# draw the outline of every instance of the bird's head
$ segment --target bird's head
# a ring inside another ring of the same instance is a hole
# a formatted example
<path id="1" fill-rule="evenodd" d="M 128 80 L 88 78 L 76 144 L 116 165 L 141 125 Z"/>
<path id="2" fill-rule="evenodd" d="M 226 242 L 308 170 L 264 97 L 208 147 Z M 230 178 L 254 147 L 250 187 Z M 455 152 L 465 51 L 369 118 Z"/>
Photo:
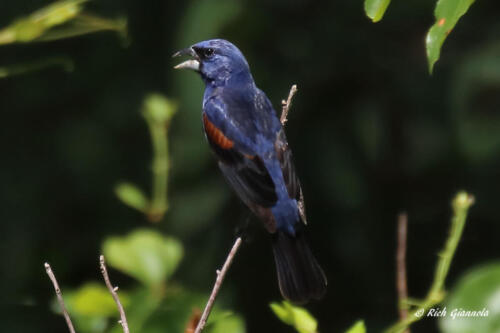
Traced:
<path id="1" fill-rule="evenodd" d="M 214 39 L 203 41 L 175 53 L 173 57 L 187 55 L 192 58 L 173 67 L 177 69 L 190 69 L 199 72 L 205 82 L 218 85 L 227 83 L 228 80 L 233 79 L 242 80 L 251 79 L 248 63 L 239 49 L 231 43 L 222 39 Z"/>

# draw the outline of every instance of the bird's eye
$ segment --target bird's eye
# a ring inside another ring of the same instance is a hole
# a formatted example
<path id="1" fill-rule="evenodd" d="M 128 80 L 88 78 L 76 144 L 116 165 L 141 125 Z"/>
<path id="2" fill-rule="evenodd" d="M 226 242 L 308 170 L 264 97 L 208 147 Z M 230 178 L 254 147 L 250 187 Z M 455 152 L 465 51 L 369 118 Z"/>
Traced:
<path id="1" fill-rule="evenodd" d="M 214 49 L 210 48 L 207 48 L 203 50 L 203 55 L 205 58 L 209 58 L 213 56 L 214 54 Z"/>

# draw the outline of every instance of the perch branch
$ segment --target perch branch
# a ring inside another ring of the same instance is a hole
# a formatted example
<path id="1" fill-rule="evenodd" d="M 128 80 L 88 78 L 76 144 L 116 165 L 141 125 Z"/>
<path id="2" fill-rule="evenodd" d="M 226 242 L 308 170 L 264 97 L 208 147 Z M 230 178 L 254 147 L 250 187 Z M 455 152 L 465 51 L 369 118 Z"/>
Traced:
<path id="1" fill-rule="evenodd" d="M 407 284 L 406 261 L 407 239 L 408 216 L 406 212 L 401 212 L 398 217 L 397 236 L 397 242 L 396 265 L 397 269 L 396 274 L 398 301 L 399 314 L 400 320 L 406 319 L 408 315 L 408 307 L 406 303 L 408 298 Z M 404 331 L 404 333 L 410 333 L 409 328 Z"/>
<path id="2" fill-rule="evenodd" d="M 124 309 L 120 301 L 117 293 L 118 287 L 113 287 L 111 282 L 109 278 L 105 262 L 105 258 L 102 254 L 100 257 L 100 267 L 105 283 L 111 294 L 118 308 L 120 315 L 120 319 L 119 323 L 122 327 L 124 333 L 129 333 L 129 330 L 127 320 Z"/>
<path id="3" fill-rule="evenodd" d="M 289 94 L 287 100 L 282 100 L 282 111 L 280 119 L 281 124 L 284 126 L 287 121 L 289 111 L 291 107 L 292 101 L 293 98 L 298 89 L 297 90 L 297 85 L 293 84 L 289 92 Z"/>
<path id="4" fill-rule="evenodd" d="M 195 333 L 201 333 L 203 330 L 216 298 L 225 276 L 242 242 L 241 237 L 238 237 L 235 242 L 225 261 L 221 270 L 217 270 L 217 278 L 210 296 L 200 319 L 196 328 Z"/>
<path id="5" fill-rule="evenodd" d="M 54 273 L 53 272 L 50 265 L 47 263 L 44 264 L 46 272 L 53 284 L 57 298 L 59 304 L 68 327 L 70 333 L 75 333 L 75 329 L 74 328 L 68 312 L 65 306 L 64 301 L 62 297 L 62 293 Z"/>

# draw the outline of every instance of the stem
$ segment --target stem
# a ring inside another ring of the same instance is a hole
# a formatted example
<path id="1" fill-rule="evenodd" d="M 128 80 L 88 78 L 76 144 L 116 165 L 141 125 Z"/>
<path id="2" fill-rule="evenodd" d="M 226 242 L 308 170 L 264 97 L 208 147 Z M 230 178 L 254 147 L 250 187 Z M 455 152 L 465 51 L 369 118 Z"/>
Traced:
<path id="1" fill-rule="evenodd" d="M 454 255 L 461 237 L 466 221 L 468 210 L 474 202 L 474 197 L 464 192 L 459 192 L 454 199 L 452 203 L 453 211 L 453 216 L 451 222 L 450 232 L 444 250 L 440 253 L 438 262 L 436 268 L 433 282 L 429 291 L 425 299 L 414 307 L 411 311 L 408 317 L 399 321 L 387 329 L 385 333 L 400 333 L 405 331 L 412 323 L 417 321 L 426 316 L 429 309 L 442 301 L 445 295 L 444 284 L 447 275 Z"/>
<path id="2" fill-rule="evenodd" d="M 152 173 L 152 196 L 147 211 L 148 219 L 153 222 L 158 222 L 162 219 L 168 208 L 167 192 L 169 164 L 168 147 L 168 129 L 172 116 L 175 114 L 177 107 L 175 103 L 158 94 L 152 94 L 146 98 L 142 112 L 148 126 L 151 138 L 153 150 Z"/>
<path id="3" fill-rule="evenodd" d="M 235 242 L 230 252 L 227 257 L 225 262 L 221 270 L 217 270 L 217 276 L 216 281 L 206 306 L 196 328 L 195 333 L 201 333 L 203 330 L 207 321 L 216 298 L 225 276 L 240 246 L 242 241 L 241 237 L 238 237 Z"/>
<path id="4" fill-rule="evenodd" d="M 118 287 L 113 287 L 110 280 L 105 263 L 105 259 L 102 254 L 100 257 L 100 266 L 101 272 L 105 281 L 105 283 L 113 298 L 118 308 L 120 315 L 120 320 L 119 322 L 123 329 L 123 333 L 129 333 L 129 330 L 127 320 L 124 309 L 120 301 L 117 293 Z"/>
<path id="5" fill-rule="evenodd" d="M 45 266 L 46 272 L 53 284 L 53 286 L 55 290 L 57 299 L 61 309 L 70 333 L 75 333 L 75 330 L 65 305 L 64 301 L 62 297 L 62 293 L 54 273 L 53 272 L 50 265 L 47 262 L 43 265 Z"/>
<path id="6" fill-rule="evenodd" d="M 153 148 L 154 155 L 152 165 L 152 197 L 149 212 L 149 219 L 154 222 L 158 222 L 163 216 L 168 209 L 167 195 L 168 177 L 169 162 L 168 157 L 168 144 L 167 131 L 163 124 L 154 122 L 148 121 Z"/>

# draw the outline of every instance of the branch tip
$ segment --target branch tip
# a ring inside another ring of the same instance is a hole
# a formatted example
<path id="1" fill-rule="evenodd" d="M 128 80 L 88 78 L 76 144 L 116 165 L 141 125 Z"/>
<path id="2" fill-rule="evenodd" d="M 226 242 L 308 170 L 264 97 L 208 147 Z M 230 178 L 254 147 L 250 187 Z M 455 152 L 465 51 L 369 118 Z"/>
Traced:
<path id="1" fill-rule="evenodd" d="M 242 242 L 241 237 L 238 237 L 235 242 L 226 259 L 221 270 L 216 270 L 217 276 L 215 283 L 208 301 L 201 317 L 195 329 L 195 333 L 201 333 L 203 330 L 207 321 L 216 298 L 225 276 Z"/>

